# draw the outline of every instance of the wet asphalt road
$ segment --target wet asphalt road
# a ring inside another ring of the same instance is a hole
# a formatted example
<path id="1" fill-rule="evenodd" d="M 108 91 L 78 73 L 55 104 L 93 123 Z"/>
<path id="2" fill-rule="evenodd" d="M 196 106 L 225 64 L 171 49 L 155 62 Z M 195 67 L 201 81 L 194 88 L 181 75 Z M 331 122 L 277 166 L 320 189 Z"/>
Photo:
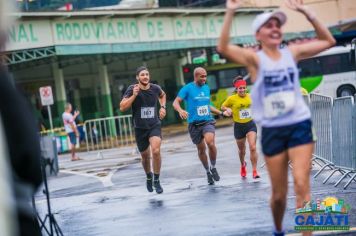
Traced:
<path id="1" fill-rule="evenodd" d="M 160 195 L 147 192 L 145 185 L 145 176 L 140 163 L 123 165 L 120 169 L 115 169 L 110 177 L 111 183 L 105 185 L 97 178 L 82 174 L 85 170 L 85 165 L 81 167 L 81 171 L 64 172 L 55 177 L 50 177 L 49 186 L 51 193 L 52 208 L 59 225 L 65 235 L 186 235 L 271 235 L 273 227 L 268 201 L 270 193 L 270 183 L 265 168 L 260 168 L 260 174 L 262 178 L 258 181 L 254 181 L 251 176 L 251 167 L 248 161 L 248 177 L 244 180 L 240 178 L 239 173 L 240 164 L 237 158 L 237 151 L 231 127 L 217 129 L 216 140 L 218 151 L 217 167 L 222 179 L 213 186 L 207 185 L 206 174 L 198 159 L 195 147 L 191 142 L 188 135 L 181 135 L 164 140 L 162 147 L 162 155 L 163 159 L 161 177 L 161 183 L 165 193 Z M 336 188 L 332 184 L 336 181 L 333 177 L 328 184 L 322 185 L 325 173 L 312 181 L 312 190 L 313 198 L 323 198 L 330 196 L 341 198 L 351 205 L 350 226 L 356 227 L 356 184 L 351 184 L 348 190 L 343 190 L 341 186 Z M 291 178 L 289 184 L 288 204 L 284 222 L 285 229 L 290 233 L 294 233 L 294 202 L 295 198 Z M 127 149 L 107 151 L 108 155 L 128 158 L 137 159 L 138 155 L 132 155 Z M 36 198 L 37 206 L 41 216 L 46 212 L 46 201 L 39 192 Z M 259 165 L 263 163 L 263 159 L 260 155 Z M 88 161 L 87 168 L 93 168 Z"/>

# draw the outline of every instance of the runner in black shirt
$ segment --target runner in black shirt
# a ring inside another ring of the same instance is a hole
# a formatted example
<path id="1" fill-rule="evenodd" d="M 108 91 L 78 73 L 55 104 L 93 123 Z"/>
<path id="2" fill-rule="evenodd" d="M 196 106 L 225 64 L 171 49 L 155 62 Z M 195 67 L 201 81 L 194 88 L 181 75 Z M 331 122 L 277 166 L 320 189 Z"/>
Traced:
<path id="1" fill-rule="evenodd" d="M 160 145 L 161 147 L 161 120 L 166 116 L 166 95 L 160 86 L 150 83 L 150 78 L 148 69 L 145 67 L 139 67 L 136 72 L 136 78 L 139 84 L 130 85 L 126 91 L 120 104 L 120 111 L 125 111 L 131 107 L 132 107 L 133 119 L 135 130 L 135 136 L 138 148 L 141 154 L 142 160 L 142 164 L 147 176 L 146 186 L 149 192 L 153 192 L 153 186 L 159 194 L 163 192 L 159 179 L 161 164 Z M 153 162 L 154 182 L 153 179 L 153 175 L 151 170 L 150 145 L 153 158 Z M 160 104 L 160 110 L 157 109 L 158 101 Z"/>

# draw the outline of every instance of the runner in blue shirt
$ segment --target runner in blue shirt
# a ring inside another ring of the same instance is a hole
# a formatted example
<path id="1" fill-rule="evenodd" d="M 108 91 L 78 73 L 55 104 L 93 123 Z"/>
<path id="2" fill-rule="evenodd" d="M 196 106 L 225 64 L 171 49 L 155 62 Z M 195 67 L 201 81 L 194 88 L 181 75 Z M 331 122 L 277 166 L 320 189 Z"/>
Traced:
<path id="1" fill-rule="evenodd" d="M 194 70 L 194 81 L 184 86 L 179 92 L 173 103 L 174 108 L 179 114 L 182 119 L 188 119 L 189 124 L 188 128 L 192 141 L 197 147 L 199 157 L 207 173 L 208 183 L 212 185 L 214 181 L 219 181 L 220 177 L 215 167 L 217 152 L 215 142 L 215 121 L 211 114 L 212 113 L 219 115 L 223 115 L 223 112 L 215 108 L 210 105 L 210 87 L 206 84 L 207 74 L 206 69 L 199 67 Z M 187 102 L 187 111 L 183 110 L 179 104 L 184 100 Z M 210 168 L 206 151 L 206 145 L 209 150 Z"/>

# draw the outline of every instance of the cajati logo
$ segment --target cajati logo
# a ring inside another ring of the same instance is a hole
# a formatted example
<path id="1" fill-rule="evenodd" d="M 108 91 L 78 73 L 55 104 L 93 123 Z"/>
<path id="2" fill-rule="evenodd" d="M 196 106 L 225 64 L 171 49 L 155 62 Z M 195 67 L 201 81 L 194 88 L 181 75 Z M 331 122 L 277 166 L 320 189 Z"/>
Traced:
<path id="1" fill-rule="evenodd" d="M 349 217 L 348 213 L 350 209 L 350 205 L 345 203 L 343 199 L 338 199 L 334 197 L 327 197 L 323 200 L 318 199 L 315 201 L 305 202 L 303 208 L 297 208 L 295 214 L 295 230 L 302 231 L 327 230 L 350 230 L 349 221 Z"/>

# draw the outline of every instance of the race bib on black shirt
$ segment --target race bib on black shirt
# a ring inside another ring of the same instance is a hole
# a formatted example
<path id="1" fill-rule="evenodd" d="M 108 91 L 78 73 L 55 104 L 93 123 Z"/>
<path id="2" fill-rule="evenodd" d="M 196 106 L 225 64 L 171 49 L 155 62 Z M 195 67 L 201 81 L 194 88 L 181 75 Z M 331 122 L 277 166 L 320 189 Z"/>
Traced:
<path id="1" fill-rule="evenodd" d="M 149 129 L 158 124 L 160 124 L 158 113 L 159 98 L 163 93 L 161 87 L 155 84 L 150 84 L 150 88 L 146 90 L 140 90 L 132 105 L 132 111 L 134 127 L 144 129 Z M 132 96 L 133 92 L 134 85 L 131 85 L 127 90 L 123 96 L 127 98 Z"/>

